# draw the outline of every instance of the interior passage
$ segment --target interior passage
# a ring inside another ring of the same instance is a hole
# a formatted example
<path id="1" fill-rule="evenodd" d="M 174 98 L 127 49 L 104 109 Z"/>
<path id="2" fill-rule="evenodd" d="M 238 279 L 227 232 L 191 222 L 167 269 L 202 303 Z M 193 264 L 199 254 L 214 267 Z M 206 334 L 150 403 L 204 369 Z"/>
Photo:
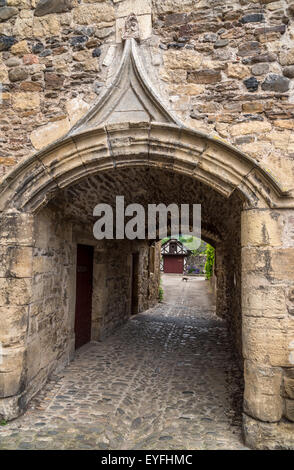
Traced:
<path id="1" fill-rule="evenodd" d="M 20 418 L 0 428 L 0 449 L 165 449 L 245 449 L 241 436 L 241 409 L 242 397 L 241 374 L 234 358 L 224 321 L 215 316 L 213 301 L 208 282 L 201 278 L 189 278 L 187 282 L 178 275 L 163 275 L 164 301 L 153 308 L 135 316 L 103 342 L 93 342 L 79 349 L 74 361 L 64 370 L 50 379 L 46 386 L 31 403 L 27 412 Z"/>

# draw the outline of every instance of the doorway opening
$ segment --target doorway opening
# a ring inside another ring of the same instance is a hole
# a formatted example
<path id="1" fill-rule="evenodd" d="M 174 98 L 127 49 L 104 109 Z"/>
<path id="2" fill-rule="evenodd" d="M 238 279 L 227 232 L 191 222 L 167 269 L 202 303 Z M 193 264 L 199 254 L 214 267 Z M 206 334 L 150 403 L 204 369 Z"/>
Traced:
<path id="1" fill-rule="evenodd" d="M 77 349 L 91 341 L 92 306 L 93 276 L 93 256 L 94 250 L 92 246 L 77 244 L 77 258 L 76 281 L 76 298 L 75 321 L 75 349 Z"/>

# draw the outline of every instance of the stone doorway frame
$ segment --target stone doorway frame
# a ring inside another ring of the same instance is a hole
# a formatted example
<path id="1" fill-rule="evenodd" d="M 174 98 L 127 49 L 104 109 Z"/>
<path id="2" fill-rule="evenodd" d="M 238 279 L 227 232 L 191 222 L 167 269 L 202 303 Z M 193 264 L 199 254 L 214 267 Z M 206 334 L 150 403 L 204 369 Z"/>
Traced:
<path id="1" fill-rule="evenodd" d="M 294 278 L 294 242 L 290 235 L 294 214 L 294 198 L 280 188 L 275 179 L 250 158 L 229 145 L 204 134 L 171 124 L 143 122 L 127 122 L 101 126 L 67 137 L 24 161 L 11 171 L 0 184 L 1 252 L 3 263 L 1 282 L 1 320 L 0 339 L 4 347 L 4 360 L 0 367 L 0 414 L 11 419 L 20 414 L 36 390 L 28 380 L 30 366 L 27 362 L 27 350 L 26 325 L 18 325 L 18 310 L 20 304 L 26 309 L 28 317 L 32 293 L 32 257 L 34 241 L 33 227 L 35 214 L 53 198 L 56 192 L 92 174 L 117 168 L 142 166 L 163 168 L 191 176 L 204 183 L 228 198 L 235 191 L 239 191 L 245 200 L 242 215 L 242 299 L 243 353 L 245 364 L 244 426 L 246 442 L 253 447 L 264 448 L 294 448 L 294 424 L 289 421 L 293 418 L 294 324 L 293 309 L 290 304 L 293 300 Z"/>

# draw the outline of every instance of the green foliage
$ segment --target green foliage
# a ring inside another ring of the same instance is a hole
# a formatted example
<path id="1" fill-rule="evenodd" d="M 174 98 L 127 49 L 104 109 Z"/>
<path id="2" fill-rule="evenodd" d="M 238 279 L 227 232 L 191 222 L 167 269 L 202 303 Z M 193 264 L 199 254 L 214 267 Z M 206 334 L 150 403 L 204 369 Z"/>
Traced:
<path id="1" fill-rule="evenodd" d="M 201 240 L 201 244 L 200 245 L 196 250 L 192 250 L 192 253 L 194 256 L 205 255 L 206 251 L 207 244 L 205 244 L 207 243 Z"/>
<path id="2" fill-rule="evenodd" d="M 8 423 L 4 420 L 0 420 L 0 426 L 6 426 Z"/>
<path id="3" fill-rule="evenodd" d="M 215 250 L 211 245 L 207 244 L 206 250 L 206 254 L 207 258 L 205 266 L 205 271 L 206 279 L 208 279 L 208 280 L 212 277 L 213 273 L 213 269 L 215 260 Z"/>

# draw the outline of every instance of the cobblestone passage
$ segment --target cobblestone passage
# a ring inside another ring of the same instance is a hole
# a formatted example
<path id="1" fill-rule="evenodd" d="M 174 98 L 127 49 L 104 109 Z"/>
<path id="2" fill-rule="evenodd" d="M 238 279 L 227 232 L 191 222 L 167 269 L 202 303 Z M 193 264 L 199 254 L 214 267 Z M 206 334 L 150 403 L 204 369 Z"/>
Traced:
<path id="1" fill-rule="evenodd" d="M 235 403 L 242 403 L 242 391 L 240 385 L 240 373 L 233 359 L 224 323 L 214 315 L 212 301 L 206 280 L 190 279 L 187 283 L 177 276 L 167 275 L 162 277 L 165 295 L 164 303 L 144 313 L 133 317 L 127 324 L 102 343 L 91 343 L 79 350 L 74 361 L 61 373 L 53 377 L 42 392 L 34 399 L 25 415 L 11 423 L 0 427 L 0 449 L 189 449 L 244 449 L 241 438 L 241 414 Z"/>

